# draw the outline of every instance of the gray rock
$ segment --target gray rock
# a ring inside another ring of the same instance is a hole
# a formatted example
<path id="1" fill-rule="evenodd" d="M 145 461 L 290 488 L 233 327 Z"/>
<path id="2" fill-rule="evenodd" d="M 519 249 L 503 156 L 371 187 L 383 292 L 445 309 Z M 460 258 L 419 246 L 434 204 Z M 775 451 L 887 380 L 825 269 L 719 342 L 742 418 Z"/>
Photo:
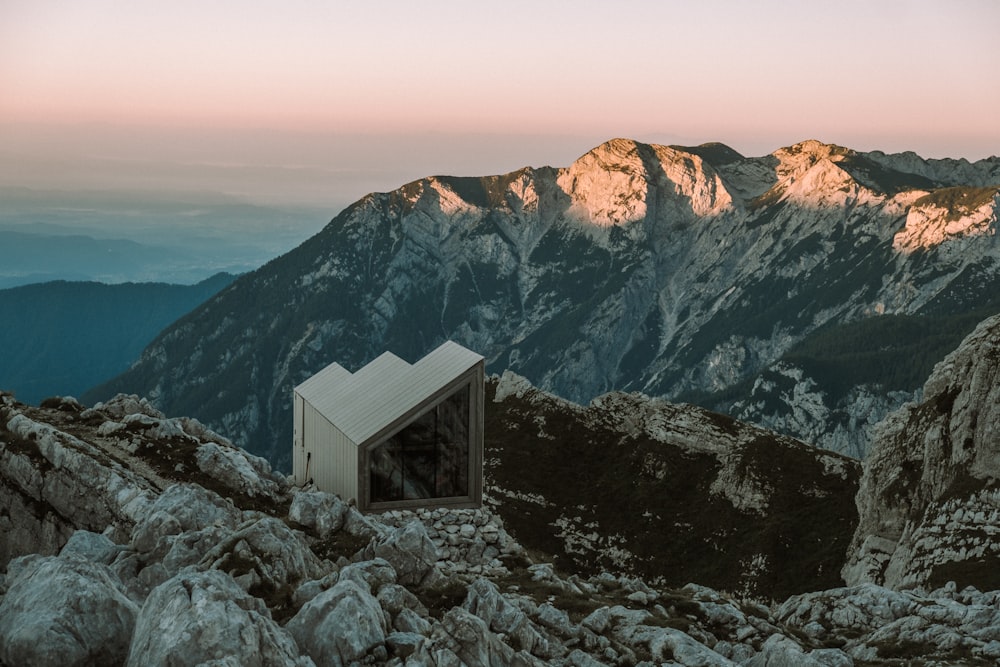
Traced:
<path id="1" fill-rule="evenodd" d="M 842 650 L 833 648 L 827 649 L 814 649 L 807 654 L 809 658 L 826 667 L 854 667 L 854 660 Z"/>
<path id="2" fill-rule="evenodd" d="M 302 581 L 322 578 L 325 572 L 320 561 L 300 537 L 283 522 L 273 517 L 263 517 L 243 525 L 206 553 L 199 564 L 203 568 L 214 568 L 238 574 L 255 571 L 259 582 L 272 589 L 279 589 L 289 586 L 295 587 Z"/>
<path id="3" fill-rule="evenodd" d="M 289 511 L 289 519 L 309 530 L 313 531 L 321 538 L 339 530 L 343 526 L 348 507 L 338 496 L 318 491 L 297 490 L 293 493 L 292 501 Z"/>
<path id="4" fill-rule="evenodd" d="M 78 530 L 70 538 L 61 550 L 59 555 L 64 558 L 71 558 L 109 565 L 120 552 L 121 548 L 105 535 L 84 530 Z"/>
<path id="5" fill-rule="evenodd" d="M 385 538 L 369 546 L 364 553 L 371 558 L 382 558 L 391 564 L 396 571 L 399 583 L 406 585 L 432 585 L 439 575 L 436 569 L 437 557 L 437 550 L 422 522 L 414 520 L 394 530 Z"/>
<path id="6" fill-rule="evenodd" d="M 141 398 L 136 395 L 118 394 L 106 401 L 97 403 L 92 409 L 95 413 L 101 413 L 106 416 L 120 421 L 128 415 L 139 414 L 155 418 L 163 419 L 165 415 L 153 407 L 146 398 Z M 87 410 L 82 416 L 87 417 Z"/>
<path id="7" fill-rule="evenodd" d="M 336 569 L 320 579 L 308 581 L 302 584 L 298 587 L 293 595 L 293 603 L 296 607 L 300 607 L 320 593 L 330 588 L 338 582 L 339 578 L 339 569 Z"/>
<path id="8" fill-rule="evenodd" d="M 406 588 L 397 584 L 383 584 L 379 590 L 376 597 L 383 609 L 393 617 L 404 609 L 410 609 L 416 611 L 422 615 L 427 615 L 427 610 L 415 595 Z"/>
<path id="9" fill-rule="evenodd" d="M 413 633 L 423 635 L 429 635 L 431 631 L 431 625 L 428 620 L 415 611 L 409 608 L 402 608 L 396 615 L 393 621 L 393 628 L 400 632 Z"/>
<path id="10" fill-rule="evenodd" d="M 829 663 L 820 661 L 809 655 L 796 643 L 787 637 L 775 633 L 762 646 L 760 651 L 748 662 L 748 667 L 823 667 Z"/>
<path id="11" fill-rule="evenodd" d="M 525 667 L 531 665 L 542 665 L 536 659 L 522 651 L 516 651 L 492 633 L 484 620 L 462 608 L 453 608 L 445 614 L 440 623 L 435 629 L 433 636 L 436 646 L 449 650 L 460 660 L 459 664 L 464 664 L 470 667 Z"/>
<path id="12" fill-rule="evenodd" d="M 481 619 L 491 631 L 506 635 L 512 646 L 532 653 L 548 641 L 531 622 L 524 612 L 505 598 L 493 583 L 485 579 L 478 579 L 469 586 L 466 599 L 461 607 Z"/>
<path id="13" fill-rule="evenodd" d="M 101 664 L 120 664 L 125 660 L 139 607 L 127 597 L 119 580 L 106 565 L 70 558 L 29 556 L 11 563 L 7 592 L 0 603 L 0 663 L 13 666 L 54 665 L 66 666 Z"/>
<path id="14" fill-rule="evenodd" d="M 847 583 L 875 582 L 893 588 L 925 587 L 940 577 L 936 572 L 960 570 L 1000 558 L 1000 543 L 994 538 L 1000 528 L 1000 494 L 989 483 L 1000 475 L 1000 315 L 984 320 L 953 352 L 937 365 L 922 389 L 923 400 L 894 412 L 879 426 L 857 497 L 860 518 L 842 574 Z M 978 584 L 975 578 L 962 583 Z"/>
<path id="15" fill-rule="evenodd" d="M 360 661 L 385 642 L 389 624 L 385 613 L 366 587 L 349 578 L 342 578 L 336 585 L 307 602 L 285 627 L 303 649 L 317 664 L 341 667 Z"/>
<path id="16" fill-rule="evenodd" d="M 405 632 L 391 632 L 386 638 L 386 646 L 390 655 L 406 659 L 420 650 L 427 642 L 427 638 L 420 634 Z"/>
<path id="17" fill-rule="evenodd" d="M 273 621 L 263 602 L 248 595 L 225 573 L 215 570 L 202 572 L 182 573 L 154 589 L 144 603 L 137 620 L 127 664 L 134 667 L 158 665 L 199 664 L 217 660 L 229 660 L 246 667 L 281 665 L 310 665 L 310 661 L 301 658 L 295 642 L 290 635 Z"/>
<path id="18" fill-rule="evenodd" d="M 201 471 L 217 480 L 229 488 L 252 498 L 276 498 L 281 489 L 266 460 L 229 445 L 223 446 L 213 442 L 207 442 L 198 446 L 195 456 L 198 467 Z"/>
<path id="19" fill-rule="evenodd" d="M 195 531 L 211 526 L 227 526 L 234 529 L 242 519 L 242 513 L 232 505 L 216 494 L 197 485 L 173 484 L 155 499 L 147 514 L 135 526 L 132 536 L 132 546 L 139 552 L 152 550 L 161 538 L 187 531 Z"/>
<path id="20" fill-rule="evenodd" d="M 391 564 L 380 558 L 357 562 L 344 566 L 340 571 L 339 579 L 353 581 L 360 586 L 370 591 L 373 595 L 378 593 L 384 585 L 397 583 L 396 573 Z"/>

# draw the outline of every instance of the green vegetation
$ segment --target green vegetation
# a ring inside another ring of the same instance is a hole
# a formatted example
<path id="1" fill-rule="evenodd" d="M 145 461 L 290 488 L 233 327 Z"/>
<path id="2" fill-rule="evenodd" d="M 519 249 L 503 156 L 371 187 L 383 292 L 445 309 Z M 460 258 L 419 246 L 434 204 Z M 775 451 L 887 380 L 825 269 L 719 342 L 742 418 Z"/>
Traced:
<path id="1" fill-rule="evenodd" d="M 945 218 L 949 221 L 958 220 L 969 212 L 978 208 L 992 201 L 1000 192 L 997 187 L 978 187 L 959 186 L 938 189 L 914 201 L 913 207 L 934 206 L 947 209 L 949 213 Z"/>
<path id="2" fill-rule="evenodd" d="M 131 283 L 112 285 L 90 282 L 51 282 L 0 290 L 0 311 L 9 314 L 0 330 L 0 348 L 18 352 L 0 356 L 0 387 L 14 391 L 22 402 L 36 404 L 44 397 L 56 395 L 79 395 L 87 389 L 125 370 L 160 331 L 231 283 L 236 276 L 220 274 L 194 286 L 153 283 Z"/>
<path id="3" fill-rule="evenodd" d="M 876 316 L 850 323 L 829 325 L 818 330 L 793 347 L 782 357 L 783 361 L 802 368 L 817 381 L 832 401 L 840 400 L 855 386 L 862 384 L 879 385 L 885 390 L 914 390 L 923 385 L 936 363 L 956 348 L 978 323 L 1000 308 L 999 305 L 951 316 L 891 315 Z"/>
<path id="4" fill-rule="evenodd" d="M 706 162 L 714 167 L 732 163 L 746 159 L 739 152 L 724 144 L 717 142 L 711 142 L 692 147 L 688 146 L 671 145 L 670 148 L 699 156 Z"/>
<path id="5" fill-rule="evenodd" d="M 624 569 L 642 577 L 660 577 L 665 586 L 680 586 L 692 581 L 727 590 L 742 590 L 746 584 L 740 563 L 749 562 L 759 553 L 768 554 L 766 571 L 760 575 L 757 596 L 780 599 L 797 592 L 840 585 L 839 574 L 856 521 L 855 494 L 858 468 L 845 461 L 848 479 L 828 475 L 813 449 L 791 446 L 777 438 L 767 438 L 748 446 L 739 455 L 746 470 L 773 487 L 770 509 L 763 516 L 737 509 L 725 498 L 710 492 L 722 465 L 713 454 L 692 452 L 588 422 L 560 405 L 539 404 L 509 396 L 500 405 L 493 402 L 494 383 L 486 384 L 486 457 L 500 461 L 488 470 L 488 485 L 544 496 L 546 503 L 503 497 L 505 525 L 524 546 L 552 554 L 557 567 L 592 574 L 619 566 L 601 555 L 619 547 L 629 554 Z M 595 535 L 595 550 L 568 551 L 553 524 L 564 516 L 579 516 L 578 529 Z M 726 431 L 736 426 L 730 419 L 714 415 L 706 418 Z M 818 490 L 815 495 L 801 492 L 810 486 Z"/>
<path id="6" fill-rule="evenodd" d="M 892 196 L 900 192 L 917 189 L 928 189 L 934 187 L 934 182 L 925 177 L 915 174 L 897 171 L 884 166 L 858 153 L 852 151 L 846 153 L 837 164 L 858 181 L 877 192 Z"/>

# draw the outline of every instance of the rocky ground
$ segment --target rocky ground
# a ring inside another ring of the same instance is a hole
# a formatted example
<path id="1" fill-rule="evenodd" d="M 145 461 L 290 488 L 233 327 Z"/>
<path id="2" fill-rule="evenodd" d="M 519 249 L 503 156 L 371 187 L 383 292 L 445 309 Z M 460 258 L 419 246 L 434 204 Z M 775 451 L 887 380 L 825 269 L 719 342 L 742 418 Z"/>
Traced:
<path id="1" fill-rule="evenodd" d="M 365 516 L 334 495 L 293 487 L 261 459 L 249 455 L 189 418 L 168 419 L 137 398 L 121 396 L 87 410 L 71 399 L 49 401 L 34 409 L 3 395 L 0 410 L 0 528 L 4 534 L 0 586 L 0 662 L 4 665 L 355 665 L 564 665 L 811 666 L 935 664 L 993 665 L 1000 657 L 1000 594 L 953 586 L 895 591 L 870 582 L 795 596 L 771 605 L 693 584 L 669 589 L 608 571 L 582 576 L 553 567 L 544 553 L 524 550 L 497 515 L 485 510 L 401 512 Z"/>

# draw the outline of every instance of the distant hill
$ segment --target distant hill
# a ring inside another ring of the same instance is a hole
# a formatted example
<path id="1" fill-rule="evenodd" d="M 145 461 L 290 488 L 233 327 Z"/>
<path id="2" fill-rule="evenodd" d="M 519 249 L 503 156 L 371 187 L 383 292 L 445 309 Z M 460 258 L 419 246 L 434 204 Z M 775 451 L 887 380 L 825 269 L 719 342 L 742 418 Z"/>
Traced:
<path id="1" fill-rule="evenodd" d="M 194 258 L 174 249 L 140 244 L 133 241 L 120 239 L 101 239 L 86 235 L 53 235 L 0 229 L 0 289 L 48 281 L 72 281 L 96 278 L 101 281 L 112 282 L 162 275 L 171 271 L 180 273 L 176 267 L 187 267 L 195 263 Z"/>
<path id="2" fill-rule="evenodd" d="M 5 315 L 0 321 L 0 385 L 14 391 L 20 401 L 34 404 L 51 395 L 75 395 L 124 371 L 161 330 L 230 284 L 236 276 L 220 273 L 195 285 L 174 285 L 162 283 L 131 283 L 108 285 L 100 283 L 55 281 L 0 290 L 0 311 Z"/>

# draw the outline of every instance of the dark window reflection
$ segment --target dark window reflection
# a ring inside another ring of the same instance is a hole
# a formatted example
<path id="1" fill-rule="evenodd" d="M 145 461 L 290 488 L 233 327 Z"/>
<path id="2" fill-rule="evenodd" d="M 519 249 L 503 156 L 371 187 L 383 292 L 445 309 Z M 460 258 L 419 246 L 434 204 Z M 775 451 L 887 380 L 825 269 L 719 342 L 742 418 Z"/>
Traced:
<path id="1" fill-rule="evenodd" d="M 370 502 L 379 502 L 464 496 L 468 496 L 469 412 L 471 387 L 467 384 L 370 452 Z"/>

